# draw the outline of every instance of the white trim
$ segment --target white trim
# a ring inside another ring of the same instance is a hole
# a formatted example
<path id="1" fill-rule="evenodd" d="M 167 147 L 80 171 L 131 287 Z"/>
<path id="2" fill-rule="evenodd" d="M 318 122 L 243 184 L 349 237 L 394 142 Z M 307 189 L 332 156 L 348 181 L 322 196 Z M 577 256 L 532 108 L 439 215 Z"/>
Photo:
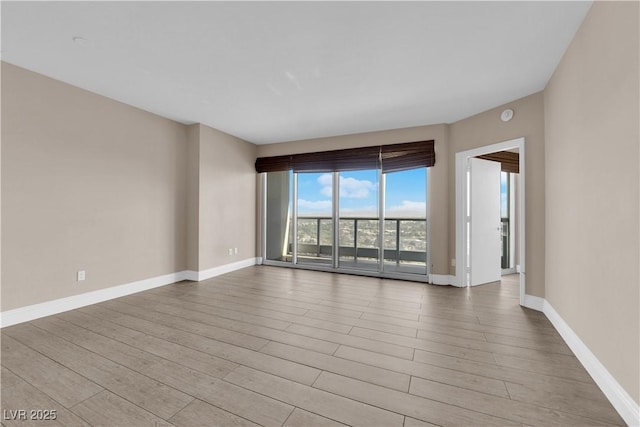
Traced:
<path id="1" fill-rule="evenodd" d="M 455 237 L 456 282 L 464 284 L 464 279 L 466 263 L 465 249 L 466 235 L 466 231 L 462 232 L 466 229 L 466 163 L 466 156 L 462 153 L 456 153 L 455 158 L 455 198 L 456 202 L 455 215 L 456 220 L 455 229 L 456 232 Z"/>
<path id="2" fill-rule="evenodd" d="M 224 274 L 244 268 L 249 267 L 255 265 L 261 264 L 261 257 L 254 257 L 228 264 L 227 264 L 196 272 L 190 272 L 192 273 L 196 273 L 196 281 L 200 281 L 205 280 Z"/>
<path id="3" fill-rule="evenodd" d="M 256 257 L 202 271 L 195 271 L 187 270 L 146 279 L 67 297 L 6 311 L 0 313 L 0 328 L 2 328 L 75 309 L 128 295 L 178 282 L 185 280 L 199 281 L 258 264 L 262 262 L 262 257 Z"/>
<path id="4" fill-rule="evenodd" d="M 431 211 L 431 205 L 430 201 L 431 189 L 432 188 L 429 170 L 430 168 L 427 167 L 425 172 L 426 186 L 426 193 L 425 197 L 426 205 L 426 210 L 425 214 L 426 222 L 425 221 L 426 227 L 426 272 L 429 277 L 431 274 L 432 268 L 431 245 L 431 222 L 432 218 Z"/>
<path id="5" fill-rule="evenodd" d="M 331 223 L 332 225 L 333 245 L 332 254 L 332 267 L 338 269 L 340 253 L 340 236 L 339 231 L 340 209 L 340 186 L 339 182 L 340 178 L 339 172 L 334 171 L 332 177 L 332 197 L 333 201 L 332 208 L 332 219 Z M 319 234 L 316 238 L 320 239 Z"/>
<path id="6" fill-rule="evenodd" d="M 543 306 L 543 312 L 553 325 L 593 379 L 625 422 L 630 426 L 640 426 L 640 406 L 634 400 L 622 387 L 569 326 L 556 311 L 546 299 Z"/>
<path id="7" fill-rule="evenodd" d="M 564 320 L 546 299 L 535 296 L 525 294 L 523 306 L 532 309 L 543 312 L 589 374 L 628 426 L 640 426 L 640 407 L 615 379 Z"/>
<path id="8" fill-rule="evenodd" d="M 293 206 L 291 219 L 293 228 L 292 229 L 292 254 L 291 265 L 298 265 L 297 253 L 298 231 L 297 227 L 298 223 L 298 173 L 293 171 L 293 189 L 292 187 L 293 197 L 292 206 Z"/>
<path id="9" fill-rule="evenodd" d="M 455 276 L 449 275 L 429 274 L 429 283 L 436 285 L 452 285 L 456 286 L 455 283 Z"/>
<path id="10" fill-rule="evenodd" d="M 525 294 L 523 303 L 521 305 L 528 308 L 538 311 L 542 312 L 544 307 L 545 299 L 543 298 L 531 295 Z"/>
<path id="11" fill-rule="evenodd" d="M 187 271 L 179 272 L 133 282 L 108 288 L 54 300 L 5 311 L 0 314 L 0 327 L 5 327 L 33 320 L 105 301 L 177 282 L 187 279 Z"/>
<path id="12" fill-rule="evenodd" d="M 261 220 L 260 241 L 260 252 L 261 256 L 266 258 L 267 254 L 266 246 L 267 226 L 267 200 L 268 178 L 267 173 L 260 173 L 259 175 L 261 192 L 260 193 L 260 216 Z"/>
<path id="13" fill-rule="evenodd" d="M 386 175 L 383 173 L 381 168 L 377 168 L 378 180 L 378 240 L 378 273 L 382 274 L 384 273 L 385 253 L 385 242 L 386 212 L 385 206 L 386 196 Z M 356 240 L 353 245 L 356 246 L 357 242 Z M 355 255 L 357 258 L 357 248 Z M 357 233 L 356 229 L 353 233 Z"/>
<path id="14" fill-rule="evenodd" d="M 467 208 L 466 191 L 467 191 L 466 168 L 467 159 L 480 155 L 517 148 L 519 152 L 520 181 L 519 186 L 518 208 L 520 213 L 519 228 L 519 240 L 520 268 L 520 304 L 524 306 L 525 298 L 526 275 L 525 264 L 525 190 L 525 137 L 515 139 L 465 151 L 455 153 L 455 198 L 456 202 L 455 225 L 456 278 L 455 282 L 457 286 L 463 286 L 465 282 L 465 267 L 467 263 L 465 245 L 467 235 L 465 221 Z"/>
<path id="15" fill-rule="evenodd" d="M 183 271 L 184 276 L 184 280 L 193 281 L 198 281 L 198 271 L 188 270 L 184 270 L 186 271 Z"/>

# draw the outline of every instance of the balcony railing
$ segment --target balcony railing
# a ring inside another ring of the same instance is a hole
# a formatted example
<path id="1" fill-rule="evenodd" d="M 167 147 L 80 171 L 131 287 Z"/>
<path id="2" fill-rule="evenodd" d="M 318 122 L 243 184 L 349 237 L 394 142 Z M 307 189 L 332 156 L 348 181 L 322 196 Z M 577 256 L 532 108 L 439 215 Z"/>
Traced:
<path id="1" fill-rule="evenodd" d="M 384 239 L 384 261 L 389 261 L 426 264 L 426 218 L 386 218 L 385 222 Z M 351 217 L 339 219 L 339 255 L 341 259 L 346 258 L 356 260 L 377 260 L 379 256 L 379 219 L 370 217 Z M 333 240 L 332 219 L 328 217 L 298 217 L 298 240 L 297 249 L 299 257 L 307 257 L 330 258 L 333 250 Z M 290 242 L 288 251 L 292 253 L 292 246 Z"/>
<path id="2" fill-rule="evenodd" d="M 386 218 L 385 223 L 385 244 L 384 257 L 385 261 L 389 261 L 413 263 L 426 263 L 426 218 Z M 378 236 L 379 232 L 378 219 L 369 217 L 354 217 L 339 219 L 339 257 L 344 258 L 371 260 L 377 260 L 379 256 L 379 244 Z M 305 257 L 328 258 L 332 257 L 333 243 L 332 219 L 328 217 L 298 217 L 298 256 Z M 502 251 L 501 264 L 502 269 L 509 268 L 510 262 L 510 219 L 502 217 L 501 222 L 501 247 Z M 290 235 L 289 242 L 289 255 L 292 254 L 292 239 Z"/>

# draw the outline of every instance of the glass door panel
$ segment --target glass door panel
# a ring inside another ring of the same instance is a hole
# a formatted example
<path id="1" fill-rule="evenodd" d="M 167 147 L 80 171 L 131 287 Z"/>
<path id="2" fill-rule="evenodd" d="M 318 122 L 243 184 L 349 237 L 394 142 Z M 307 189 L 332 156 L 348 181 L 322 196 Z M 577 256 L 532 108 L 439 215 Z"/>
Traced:
<path id="1" fill-rule="evenodd" d="M 297 173 L 297 233 L 296 240 L 298 264 L 309 264 L 332 265 L 333 245 L 332 193 L 333 179 L 333 173 Z"/>
<path id="2" fill-rule="evenodd" d="M 427 168 L 420 168 L 404 171 L 385 173 L 385 231 L 384 272 L 395 272 L 421 274 L 427 274 L 427 226 L 426 222 L 427 202 Z"/>
<path id="3" fill-rule="evenodd" d="M 272 261 L 291 262 L 292 258 L 292 243 L 291 239 L 292 219 L 292 173 L 289 171 L 267 173 L 266 194 L 266 234 L 265 255 L 266 259 Z"/>
<path id="4" fill-rule="evenodd" d="M 339 201 L 338 205 L 339 223 L 338 239 L 339 251 L 339 267 L 346 268 L 379 271 L 379 224 L 378 201 L 378 170 L 363 170 L 359 171 L 339 172 Z"/>
<path id="5" fill-rule="evenodd" d="M 266 177 L 265 224 L 265 242 L 263 249 L 266 261 L 351 270 L 390 273 L 407 273 L 425 275 L 427 271 L 427 168 L 381 174 L 377 169 L 345 172 L 315 173 L 269 172 Z M 381 211 L 384 207 L 384 219 Z"/>

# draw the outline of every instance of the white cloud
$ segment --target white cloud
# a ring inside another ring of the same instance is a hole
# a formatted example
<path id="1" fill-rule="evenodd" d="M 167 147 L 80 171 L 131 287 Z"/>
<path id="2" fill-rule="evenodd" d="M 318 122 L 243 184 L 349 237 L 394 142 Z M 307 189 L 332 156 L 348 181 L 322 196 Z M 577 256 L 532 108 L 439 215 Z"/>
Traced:
<path id="1" fill-rule="evenodd" d="M 326 173 L 321 175 L 317 178 L 317 182 L 322 185 L 331 187 L 332 183 L 332 176 L 334 176 L 330 173 Z"/>
<path id="2" fill-rule="evenodd" d="M 320 175 L 317 180 L 317 181 L 322 187 L 320 191 L 322 195 L 329 197 L 332 197 L 332 174 L 328 173 L 327 173 Z"/>
<path id="3" fill-rule="evenodd" d="M 405 217 L 424 218 L 426 214 L 426 202 L 419 202 L 407 200 L 403 200 L 400 205 L 390 206 L 386 211 L 386 217 Z"/>
<path id="4" fill-rule="evenodd" d="M 367 198 L 371 192 L 376 192 L 376 186 L 373 182 L 366 180 L 358 180 L 354 178 L 344 178 L 340 177 L 340 193 L 341 197 L 352 198 Z"/>
<path id="5" fill-rule="evenodd" d="M 332 200 L 309 201 L 304 199 L 298 199 L 298 208 L 306 210 L 314 210 L 323 211 L 330 210 L 332 206 Z"/>
<path id="6" fill-rule="evenodd" d="M 350 177 L 345 178 L 341 176 L 340 179 L 340 196 L 346 198 L 356 198 L 361 199 L 369 197 L 369 195 L 377 190 L 377 185 L 369 180 L 360 180 Z M 318 183 L 322 185 L 321 194 L 328 197 L 332 197 L 332 174 L 326 173 L 317 178 Z"/>
<path id="7" fill-rule="evenodd" d="M 331 200 L 325 200 L 311 201 L 303 199 L 298 199 L 298 211 L 300 216 L 312 216 L 310 217 L 319 216 L 325 217 L 327 216 L 331 216 L 332 212 L 332 204 Z"/>

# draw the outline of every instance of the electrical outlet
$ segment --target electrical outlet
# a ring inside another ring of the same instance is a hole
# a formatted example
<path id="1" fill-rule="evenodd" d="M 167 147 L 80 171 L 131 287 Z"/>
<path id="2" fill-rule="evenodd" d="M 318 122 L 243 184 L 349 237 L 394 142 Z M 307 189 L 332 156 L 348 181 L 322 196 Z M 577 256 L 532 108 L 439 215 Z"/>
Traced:
<path id="1" fill-rule="evenodd" d="M 234 248 L 234 254 L 237 255 L 238 253 L 238 248 Z"/>
<path id="2" fill-rule="evenodd" d="M 234 249 L 230 248 L 228 250 L 228 255 L 233 255 L 233 250 Z"/>
<path id="3" fill-rule="evenodd" d="M 81 270 L 77 272 L 77 281 L 84 281 L 86 277 L 86 274 L 84 270 Z"/>
<path id="4" fill-rule="evenodd" d="M 456 266 L 456 259 L 451 259 L 451 266 L 454 267 Z"/>

